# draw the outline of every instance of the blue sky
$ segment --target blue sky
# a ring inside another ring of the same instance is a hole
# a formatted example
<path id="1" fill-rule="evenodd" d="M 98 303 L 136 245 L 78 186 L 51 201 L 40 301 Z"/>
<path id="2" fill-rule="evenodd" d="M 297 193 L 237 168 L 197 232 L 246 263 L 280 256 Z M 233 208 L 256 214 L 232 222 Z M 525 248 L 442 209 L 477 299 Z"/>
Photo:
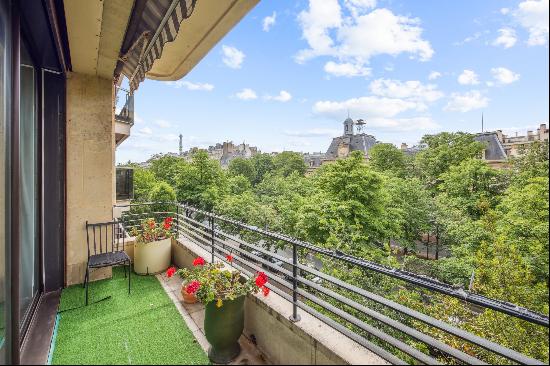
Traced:
<path id="1" fill-rule="evenodd" d="M 523 132 L 549 120 L 548 0 L 487 0 L 481 1 L 401 0 L 263 0 L 181 81 L 171 83 L 145 80 L 136 93 L 136 121 L 130 138 L 117 149 L 117 162 L 144 161 L 153 154 L 178 150 L 178 134 L 183 134 L 184 150 L 194 146 L 205 147 L 222 141 L 247 142 L 265 152 L 288 150 L 308 152 L 326 151 L 333 137 L 342 134 L 342 123 L 349 111 L 352 118 L 367 120 L 366 131 L 382 142 L 414 144 L 425 134 L 443 131 L 480 131 L 483 112 L 486 130 L 502 129 L 510 133 Z"/>

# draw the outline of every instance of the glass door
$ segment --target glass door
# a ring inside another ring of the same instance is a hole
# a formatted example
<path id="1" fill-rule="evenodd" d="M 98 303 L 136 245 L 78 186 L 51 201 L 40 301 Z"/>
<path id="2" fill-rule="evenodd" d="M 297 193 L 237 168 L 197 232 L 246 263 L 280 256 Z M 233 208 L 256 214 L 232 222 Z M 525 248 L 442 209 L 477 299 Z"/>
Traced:
<path id="1" fill-rule="evenodd" d="M 38 229 L 38 152 L 37 103 L 36 99 L 37 91 L 37 73 L 24 41 L 21 43 L 20 95 L 20 169 L 21 173 L 20 180 L 20 202 L 21 206 L 20 219 L 21 250 L 20 255 L 20 308 L 21 324 L 24 329 L 39 291 L 39 252 Z"/>

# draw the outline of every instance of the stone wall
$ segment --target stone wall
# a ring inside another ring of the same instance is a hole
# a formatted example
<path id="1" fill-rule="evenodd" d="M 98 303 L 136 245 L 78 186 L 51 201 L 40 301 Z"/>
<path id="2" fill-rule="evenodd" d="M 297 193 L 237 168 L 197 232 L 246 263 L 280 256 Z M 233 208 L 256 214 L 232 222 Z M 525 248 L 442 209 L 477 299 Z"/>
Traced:
<path id="1" fill-rule="evenodd" d="M 114 182 L 114 160 L 115 148 L 114 135 L 113 86 L 111 80 L 71 72 L 67 79 L 67 143 L 66 164 L 67 178 L 66 259 L 66 284 L 70 285 L 83 282 L 87 257 L 87 248 L 85 222 L 101 222 L 110 221 L 112 217 L 112 208 L 115 201 Z M 110 276 L 110 268 L 92 272 L 91 279 L 98 279 Z"/>

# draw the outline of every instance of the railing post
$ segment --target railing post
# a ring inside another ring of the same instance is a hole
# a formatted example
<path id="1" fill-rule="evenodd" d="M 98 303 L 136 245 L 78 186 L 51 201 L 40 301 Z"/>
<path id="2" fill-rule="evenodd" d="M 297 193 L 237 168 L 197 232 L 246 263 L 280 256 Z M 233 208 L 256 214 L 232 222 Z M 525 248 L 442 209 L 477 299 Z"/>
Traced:
<path id="1" fill-rule="evenodd" d="M 297 313 L 297 308 L 298 310 L 297 304 L 298 298 L 297 294 L 298 282 L 298 260 L 297 247 L 296 243 L 292 243 L 293 247 L 293 313 L 289 319 L 293 322 L 297 322 L 301 320 L 301 317 Z"/>
<path id="2" fill-rule="evenodd" d="M 212 253 L 211 263 L 214 264 L 215 256 L 215 226 L 214 217 L 212 217 L 210 218 L 211 228 L 211 255 Z"/>
<path id="3" fill-rule="evenodd" d="M 176 240 L 179 236 L 179 205 L 180 204 L 176 203 Z"/>

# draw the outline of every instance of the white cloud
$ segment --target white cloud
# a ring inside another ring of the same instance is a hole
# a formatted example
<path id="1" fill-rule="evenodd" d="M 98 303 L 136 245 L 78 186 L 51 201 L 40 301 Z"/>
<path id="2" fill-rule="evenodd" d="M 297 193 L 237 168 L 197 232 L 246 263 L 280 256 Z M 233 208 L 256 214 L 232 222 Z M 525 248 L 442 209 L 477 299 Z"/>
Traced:
<path id="1" fill-rule="evenodd" d="M 444 110 L 451 111 L 467 112 L 469 111 L 486 107 L 490 99 L 485 96 L 478 90 L 473 90 L 465 93 L 452 93 L 449 101 Z"/>
<path id="2" fill-rule="evenodd" d="M 500 11 L 501 14 L 506 15 L 510 13 L 510 9 L 508 8 L 501 8 Z"/>
<path id="3" fill-rule="evenodd" d="M 482 33 L 481 32 L 477 32 L 472 35 L 467 37 L 461 41 L 455 42 L 454 45 L 457 46 L 461 46 L 468 43 L 478 40 L 482 35 Z"/>
<path id="4" fill-rule="evenodd" d="M 478 76 L 474 71 L 470 70 L 464 70 L 461 75 L 460 74 L 457 80 L 458 80 L 459 84 L 464 85 L 475 85 L 479 84 Z"/>
<path id="5" fill-rule="evenodd" d="M 433 71 L 429 74 L 428 79 L 431 80 L 435 80 L 441 77 L 443 75 L 439 72 L 437 71 Z"/>
<path id="6" fill-rule="evenodd" d="M 512 14 L 522 27 L 523 26 L 529 33 L 529 38 L 527 42 L 529 46 L 544 45 L 548 43 L 549 33 L 549 0 L 527 0 L 520 3 L 519 4 L 517 9 L 512 12 Z"/>
<path id="7" fill-rule="evenodd" d="M 223 57 L 222 60 L 224 64 L 231 68 L 236 69 L 242 68 L 241 67 L 245 57 L 245 54 L 241 51 L 234 47 L 223 45 L 222 48 Z"/>
<path id="8" fill-rule="evenodd" d="M 157 120 L 153 122 L 155 123 L 154 124 L 161 128 L 171 128 L 173 124 L 165 120 Z"/>
<path id="9" fill-rule="evenodd" d="M 269 96 L 269 95 L 264 98 L 267 100 L 272 100 L 282 102 L 287 102 L 291 100 L 292 99 L 292 95 L 288 92 L 284 90 L 282 90 L 278 95 L 274 96 Z"/>
<path id="10" fill-rule="evenodd" d="M 264 18 L 262 24 L 263 31 L 268 32 L 269 32 L 271 28 L 275 25 L 277 13 L 275 12 L 273 12 L 273 14 Z"/>
<path id="11" fill-rule="evenodd" d="M 364 118 L 367 122 L 367 127 L 377 128 L 398 131 L 406 131 L 435 129 L 439 127 L 429 116 L 403 117 L 397 116 L 401 113 L 408 111 L 417 111 L 424 108 L 423 104 L 412 101 L 395 98 L 390 98 L 374 96 L 366 96 L 364 97 L 354 98 L 342 101 L 318 101 L 313 105 L 313 113 L 338 120 L 348 113 Z"/>
<path id="12" fill-rule="evenodd" d="M 310 0 L 308 9 L 301 12 L 298 17 L 298 21 L 301 28 L 303 37 L 310 47 L 300 51 L 296 56 L 296 61 L 301 63 L 318 56 L 328 56 L 337 57 L 340 63 L 352 63 L 360 66 L 369 62 L 371 57 L 382 54 L 387 54 L 396 56 L 402 53 L 407 53 L 412 57 L 425 61 L 431 58 L 434 52 L 429 42 L 422 38 L 422 30 L 419 19 L 406 16 L 395 15 L 391 10 L 383 8 L 370 11 L 371 7 L 375 5 L 374 1 L 349 0 L 344 3 L 349 11 L 349 16 L 344 15 L 337 0 Z"/>
<path id="13" fill-rule="evenodd" d="M 174 87 L 179 88 L 185 87 L 189 90 L 196 91 L 194 90 L 207 91 L 211 91 L 214 89 L 214 85 L 207 83 L 196 82 L 192 82 L 184 80 L 177 80 L 179 81 L 171 82 L 166 82 L 170 85 L 173 85 Z"/>
<path id="14" fill-rule="evenodd" d="M 371 69 L 358 64 L 348 63 L 337 63 L 333 61 L 328 61 L 324 67 L 324 71 L 329 74 L 338 77 L 350 77 L 361 76 L 368 77 L 371 73 Z"/>
<path id="15" fill-rule="evenodd" d="M 503 85 L 510 84 L 518 80 L 519 80 L 520 76 L 518 73 L 514 73 L 514 72 L 506 68 L 502 67 L 496 67 L 498 68 L 493 68 L 492 67 L 491 72 L 498 86 L 499 85 Z M 489 85 L 492 86 L 492 84 Z"/>
<path id="16" fill-rule="evenodd" d="M 145 127 L 141 129 L 140 128 L 139 133 L 146 135 L 151 135 L 153 133 L 152 129 L 148 127 Z"/>
<path id="17" fill-rule="evenodd" d="M 370 87 L 371 92 L 375 95 L 383 97 L 405 99 L 422 102 L 434 102 L 445 95 L 433 84 L 423 84 L 419 81 L 407 81 L 403 82 L 398 80 L 378 79 L 371 82 Z"/>
<path id="18" fill-rule="evenodd" d="M 494 40 L 492 44 L 495 46 L 501 46 L 506 49 L 509 48 L 513 47 L 516 43 L 517 42 L 517 38 L 515 30 L 510 28 L 502 28 L 498 30 L 499 34 L 499 36 Z"/>
<path id="19" fill-rule="evenodd" d="M 333 101 L 319 101 L 314 104 L 313 109 L 313 113 L 323 115 L 337 119 L 341 119 L 348 111 L 354 115 L 360 116 L 379 117 L 393 117 L 405 111 L 418 109 L 419 105 L 415 102 L 391 98 L 385 98 L 373 96 L 363 96 L 365 97 L 353 98 L 341 102 Z"/>
<path id="20" fill-rule="evenodd" d="M 253 100 L 258 98 L 258 97 L 255 91 L 249 88 L 246 88 L 236 94 L 235 96 L 239 99 L 244 100 Z"/>

